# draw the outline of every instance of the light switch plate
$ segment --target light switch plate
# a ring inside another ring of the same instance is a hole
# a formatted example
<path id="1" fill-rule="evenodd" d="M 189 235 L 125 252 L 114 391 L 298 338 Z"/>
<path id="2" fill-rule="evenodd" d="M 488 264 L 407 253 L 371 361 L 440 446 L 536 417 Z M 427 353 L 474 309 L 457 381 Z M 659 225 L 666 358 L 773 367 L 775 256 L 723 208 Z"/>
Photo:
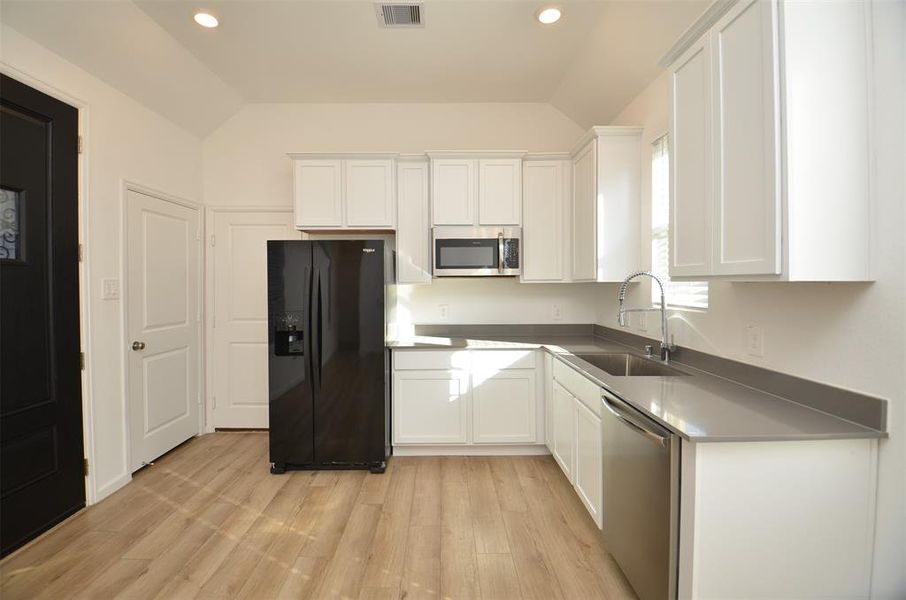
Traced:
<path id="1" fill-rule="evenodd" d="M 447 320 L 448 316 L 448 308 L 449 308 L 447 304 L 439 304 L 438 307 L 438 312 L 440 320 Z"/>
<path id="2" fill-rule="evenodd" d="M 113 300 L 118 299 L 120 295 L 119 288 L 119 281 L 116 279 L 102 279 L 102 299 L 107 300 Z"/>
<path id="3" fill-rule="evenodd" d="M 647 331 L 648 327 L 647 322 L 648 313 L 644 312 L 635 313 L 636 323 L 637 329 L 641 331 Z"/>
<path id="4" fill-rule="evenodd" d="M 763 327 L 752 325 L 746 326 L 746 347 L 747 353 L 753 356 L 760 357 L 764 357 L 764 332 Z"/>

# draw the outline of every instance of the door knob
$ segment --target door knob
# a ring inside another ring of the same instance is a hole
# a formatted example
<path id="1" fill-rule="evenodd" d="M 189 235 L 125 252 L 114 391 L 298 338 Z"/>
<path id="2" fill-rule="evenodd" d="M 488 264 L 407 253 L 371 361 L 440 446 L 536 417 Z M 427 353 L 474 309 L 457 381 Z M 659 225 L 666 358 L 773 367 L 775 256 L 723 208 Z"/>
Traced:
<path id="1" fill-rule="evenodd" d="M 145 347 L 145 342 L 135 341 L 132 344 L 132 349 L 135 351 L 139 351 L 144 349 Z"/>

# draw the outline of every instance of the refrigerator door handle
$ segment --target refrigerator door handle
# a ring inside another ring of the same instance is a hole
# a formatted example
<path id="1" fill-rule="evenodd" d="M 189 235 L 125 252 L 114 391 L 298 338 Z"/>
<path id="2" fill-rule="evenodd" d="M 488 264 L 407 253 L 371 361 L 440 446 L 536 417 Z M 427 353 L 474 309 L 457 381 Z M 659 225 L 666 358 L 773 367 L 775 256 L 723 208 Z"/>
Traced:
<path id="1" fill-rule="evenodd" d="M 323 309 L 322 304 L 322 295 L 321 274 L 320 269 L 316 269 L 313 287 L 313 296 L 316 303 L 313 307 L 312 314 L 312 333 L 316 333 L 316 339 L 314 339 L 312 344 L 313 352 L 313 372 L 317 374 L 315 379 L 316 389 L 320 390 L 322 378 L 322 313 Z"/>

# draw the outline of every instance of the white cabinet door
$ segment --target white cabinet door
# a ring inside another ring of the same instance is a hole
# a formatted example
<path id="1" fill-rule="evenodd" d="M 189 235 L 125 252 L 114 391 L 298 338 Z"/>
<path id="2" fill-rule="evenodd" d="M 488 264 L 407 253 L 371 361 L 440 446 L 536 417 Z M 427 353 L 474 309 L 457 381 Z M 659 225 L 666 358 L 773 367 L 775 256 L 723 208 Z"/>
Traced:
<path id="1" fill-rule="evenodd" d="M 536 443 L 536 383 L 534 370 L 522 369 L 492 371 L 480 370 L 473 371 L 472 383 L 473 443 Z"/>
<path id="2" fill-rule="evenodd" d="M 396 444 L 418 443 L 423 444 L 464 444 L 468 442 L 467 411 L 470 402 L 469 375 L 468 371 L 449 370 L 445 371 L 395 371 L 393 382 L 393 437 Z"/>
<path id="3" fill-rule="evenodd" d="M 422 162 L 400 162 L 397 169 L 398 207 L 396 240 L 397 246 L 397 283 L 404 284 L 431 283 L 430 225 L 428 199 L 428 162 Z"/>
<path id="4" fill-rule="evenodd" d="M 596 279 L 597 264 L 596 259 L 596 156 L 595 141 L 591 140 L 574 158 L 573 163 L 572 207 L 572 279 L 578 281 L 592 281 Z"/>
<path id="5" fill-rule="evenodd" d="M 342 202 L 343 191 L 342 160 L 313 159 L 311 160 L 295 160 L 294 167 L 295 223 L 297 228 L 320 227 L 343 227 Z"/>
<path id="6" fill-rule="evenodd" d="M 551 355 L 547 352 L 543 352 L 543 390 L 544 412 L 544 437 L 545 443 L 549 450 L 553 453 L 553 393 L 552 386 L 553 382 L 552 359 Z"/>
<path id="7" fill-rule="evenodd" d="M 599 417 L 577 400 L 576 405 L 576 443 L 574 478 L 575 488 L 580 498 L 599 528 L 602 526 L 602 509 L 603 495 L 601 422 Z"/>
<path id="8" fill-rule="evenodd" d="M 717 275 L 746 275 L 779 273 L 780 246 L 779 207 L 780 202 L 778 154 L 779 142 L 779 125 L 777 112 L 777 57 L 775 53 L 776 3 L 757 0 L 743 0 L 718 21 L 711 33 L 713 73 L 714 138 L 716 147 L 715 199 L 713 272 Z"/>
<path id="9" fill-rule="evenodd" d="M 711 76 L 710 47 L 706 35 L 678 60 L 671 73 L 671 149 L 670 156 L 671 184 L 669 269 L 672 276 L 710 275 L 712 250 L 711 239 L 712 186 L 711 167 L 713 158 L 711 140 Z"/>
<path id="10" fill-rule="evenodd" d="M 522 179 L 522 160 L 518 158 L 506 159 L 479 159 L 479 197 L 478 216 L 480 225 L 521 225 Z"/>
<path id="11" fill-rule="evenodd" d="M 564 194 L 564 182 L 567 172 L 563 161 L 526 162 L 523 168 L 523 253 L 522 281 L 562 281 L 564 277 L 564 246 L 563 223 L 564 205 L 567 200 Z"/>
<path id="12" fill-rule="evenodd" d="M 577 401 L 572 395 L 555 380 L 552 384 L 552 408 L 553 428 L 552 439 L 553 443 L 552 454 L 571 483 L 574 478 L 575 422 L 576 407 Z"/>
<path id="13" fill-rule="evenodd" d="M 474 210 L 476 189 L 476 161 L 472 159 L 439 158 L 431 160 L 432 172 L 432 212 L 434 225 L 473 225 L 475 220 Z"/>
<path id="14" fill-rule="evenodd" d="M 346 223 L 349 227 L 392 228 L 394 224 L 394 162 L 388 159 L 359 159 L 344 161 L 345 179 Z"/>

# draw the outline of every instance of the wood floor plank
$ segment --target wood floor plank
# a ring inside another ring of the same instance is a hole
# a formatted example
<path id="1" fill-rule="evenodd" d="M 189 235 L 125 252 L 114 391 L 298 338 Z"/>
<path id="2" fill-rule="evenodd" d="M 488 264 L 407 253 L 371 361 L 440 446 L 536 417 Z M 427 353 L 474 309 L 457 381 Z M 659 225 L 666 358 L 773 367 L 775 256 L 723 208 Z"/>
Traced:
<path id="1" fill-rule="evenodd" d="M 522 597 L 511 554 L 479 554 L 477 558 L 481 590 L 481 600 L 517 600 Z"/>
<path id="2" fill-rule="evenodd" d="M 310 538 L 312 529 L 320 511 L 327 502 L 331 488 L 322 487 L 311 487 L 307 492 L 301 506 L 287 526 L 278 533 L 273 543 L 265 552 L 265 556 L 240 590 L 239 597 L 254 600 L 277 597 L 288 580 L 293 576 L 297 558 L 300 552 Z M 312 573 L 304 572 L 300 573 L 305 577 L 310 578 Z"/>
<path id="3" fill-rule="evenodd" d="M 239 543 L 199 590 L 199 598 L 235 598 L 283 528 L 287 526 L 301 506 L 305 495 L 309 487 L 309 479 L 295 473 L 280 476 L 286 481 L 269 504 L 259 514 Z"/>
<path id="4" fill-rule="evenodd" d="M 477 598 L 481 597 L 478 574 L 470 497 L 468 490 L 468 459 L 461 457 L 445 457 L 441 464 L 441 592 L 443 598 L 451 600 Z"/>
<path id="5" fill-rule="evenodd" d="M 501 511 L 512 511 L 521 512 L 528 511 L 524 496 L 524 492 L 520 484 L 513 462 L 513 457 L 500 456 L 487 458 L 489 464 L 498 501 Z"/>
<path id="6" fill-rule="evenodd" d="M 121 595 L 123 591 L 144 573 L 151 561 L 146 559 L 129 559 L 119 558 L 110 565 L 97 577 L 92 580 L 89 585 L 77 592 L 74 597 L 78 600 L 95 600 L 105 598 L 112 598 Z"/>
<path id="7" fill-rule="evenodd" d="M 517 573 L 523 598 L 541 600 L 557 600 L 563 597 L 554 571 L 547 558 L 543 549 L 545 542 L 540 536 L 533 523 L 533 519 L 530 512 L 504 511 L 503 515 L 515 568 Z"/>
<path id="8" fill-rule="evenodd" d="M 158 597 L 162 599 L 194 597 L 235 548 L 245 534 L 288 480 L 284 477 L 271 475 L 263 465 L 236 483 L 232 488 L 219 497 L 234 506 L 230 515 L 214 533 L 161 591 Z"/>
<path id="9" fill-rule="evenodd" d="M 287 577 L 277 595 L 279 600 L 296 600 L 300 598 L 312 598 L 319 582 L 327 561 L 322 558 L 298 556 L 294 562 Z"/>
<path id="10" fill-rule="evenodd" d="M 381 512 L 378 506 L 366 504 L 356 504 L 353 509 L 334 555 L 330 561 L 315 593 L 316 598 L 357 598 L 361 590 L 361 584 L 366 568 L 366 564 Z"/>
<path id="11" fill-rule="evenodd" d="M 424 457 L 418 460 L 411 518 L 411 526 L 439 526 L 441 522 L 441 457 Z"/>
<path id="12" fill-rule="evenodd" d="M 557 500 L 557 492 L 552 487 L 570 487 L 564 476 L 561 480 L 553 479 L 549 482 L 542 469 L 542 461 L 534 459 L 518 462 L 517 468 L 525 493 L 526 500 L 531 516 L 534 535 L 544 543 L 543 550 L 548 563 L 555 574 L 564 598 L 589 598 L 604 597 L 605 592 L 586 557 L 584 550 L 588 546 L 576 538 Z"/>
<path id="13" fill-rule="evenodd" d="M 388 588 L 399 588 L 405 561 L 417 466 L 402 462 L 395 467 L 389 482 L 386 498 L 381 508 L 380 517 L 369 555 L 363 583 L 363 587 Z"/>
<path id="14" fill-rule="evenodd" d="M 364 479 L 368 474 L 358 471 L 345 471 L 338 473 L 327 502 L 320 512 L 307 542 L 299 554 L 303 556 L 326 558 L 332 558 L 349 520 Z"/>
<path id="15" fill-rule="evenodd" d="M 474 530 L 476 553 L 481 554 L 488 553 L 492 554 L 509 553 L 509 548 L 496 490 L 491 472 L 489 459 L 480 457 L 473 457 L 468 460 L 469 467 L 468 487 L 471 503 L 471 512 Z"/>
<path id="16" fill-rule="evenodd" d="M 358 503 L 367 504 L 383 504 L 385 499 L 389 483 L 392 476 L 394 467 L 398 461 L 394 459 L 388 461 L 385 473 L 381 474 L 375 474 L 371 477 L 364 478 L 359 498 L 357 500 Z"/>
<path id="17" fill-rule="evenodd" d="M 5 600 L 40 598 L 112 598 L 181 600 L 202 597 L 260 599 L 282 598 L 513 599 L 632 599 L 634 592 L 601 542 L 599 533 L 565 477 L 550 457 L 394 457 L 383 476 L 357 471 L 269 473 L 266 432 L 207 434 L 187 443 L 135 475 L 134 481 L 101 503 L 79 513 L 32 544 L 0 561 L 0 596 Z"/>
<path id="18" fill-rule="evenodd" d="M 425 600 L 440 598 L 441 576 L 441 558 L 440 549 L 441 529 L 440 525 L 413 525 L 409 529 L 408 547 L 403 575 L 400 586 L 400 597 L 409 600 Z"/>

